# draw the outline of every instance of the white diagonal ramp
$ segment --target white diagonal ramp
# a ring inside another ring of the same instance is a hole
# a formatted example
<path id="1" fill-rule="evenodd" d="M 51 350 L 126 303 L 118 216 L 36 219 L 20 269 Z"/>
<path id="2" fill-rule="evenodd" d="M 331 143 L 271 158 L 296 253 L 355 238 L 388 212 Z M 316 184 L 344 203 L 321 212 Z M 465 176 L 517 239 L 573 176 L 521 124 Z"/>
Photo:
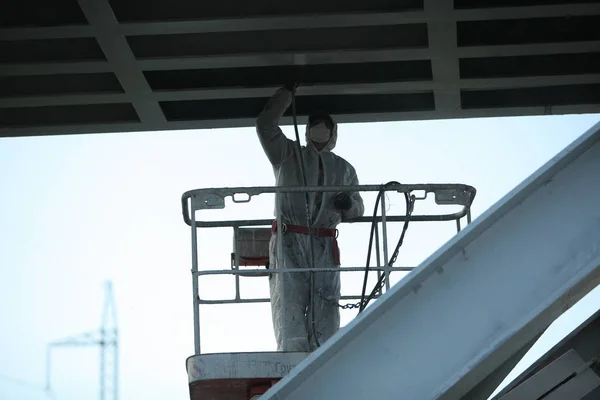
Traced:
<path id="1" fill-rule="evenodd" d="M 459 399 L 533 340 L 561 314 L 600 282 L 600 122 L 550 161 L 424 262 L 417 269 L 300 364 L 262 398 L 270 399 Z"/>

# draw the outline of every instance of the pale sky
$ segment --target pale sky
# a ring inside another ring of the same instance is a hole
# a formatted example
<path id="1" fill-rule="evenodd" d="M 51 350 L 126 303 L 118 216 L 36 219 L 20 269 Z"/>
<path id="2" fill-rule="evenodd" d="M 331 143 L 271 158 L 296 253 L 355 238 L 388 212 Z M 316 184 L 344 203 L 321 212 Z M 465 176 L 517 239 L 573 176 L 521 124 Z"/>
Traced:
<path id="1" fill-rule="evenodd" d="M 85 135 L 0 139 L 0 317 L 3 323 L 0 332 L 0 399 L 44 399 L 46 344 L 100 327 L 104 280 L 113 280 L 120 333 L 120 399 L 189 399 L 184 360 L 193 353 L 190 233 L 181 216 L 180 197 L 185 190 L 210 187 L 274 185 L 273 173 L 252 128 L 237 129 Z M 479 215 L 600 119 L 600 115 L 581 115 L 357 124 L 341 124 L 336 152 L 355 166 L 362 184 L 380 184 L 394 179 L 403 183 L 465 183 L 479 190 L 473 206 L 473 217 Z M 268 304 L 243 306 L 214 306 L 201 309 L 203 352 L 275 350 Z M 57 400 L 98 399 L 98 348 L 73 348 L 54 351 L 52 387 Z M 396 265 L 415 266 L 455 234 L 455 225 L 451 223 L 412 224 Z M 598 288 L 554 324 L 520 365 L 521 370 L 599 308 L 600 292 Z M 233 232 L 217 229 L 200 233 L 201 268 L 228 269 Z M 368 226 L 341 227 L 340 242 L 343 266 L 363 266 L 367 251 Z M 258 197 L 246 205 L 228 204 L 226 209 L 202 214 L 206 219 L 271 218 L 273 197 Z M 204 298 L 229 297 L 233 291 L 232 279 L 213 279 L 199 283 Z M 267 280 L 260 278 L 244 278 L 242 294 L 267 296 Z M 342 277 L 344 293 L 358 289 L 360 276 Z M 390 195 L 391 212 L 403 210 L 401 197 Z M 397 241 L 399 227 L 390 228 L 390 247 Z M 372 213 L 373 196 L 365 196 L 367 214 Z M 344 311 L 343 324 L 354 318 L 356 311 Z M 437 210 L 428 203 L 416 211 Z M 283 128 L 290 139 L 293 135 L 291 127 Z"/>

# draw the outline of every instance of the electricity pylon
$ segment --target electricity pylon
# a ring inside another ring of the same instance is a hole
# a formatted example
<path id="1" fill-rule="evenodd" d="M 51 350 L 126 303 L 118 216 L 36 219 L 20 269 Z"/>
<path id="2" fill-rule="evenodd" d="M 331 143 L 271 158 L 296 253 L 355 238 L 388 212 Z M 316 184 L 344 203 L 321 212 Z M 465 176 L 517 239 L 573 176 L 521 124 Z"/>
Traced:
<path id="1" fill-rule="evenodd" d="M 116 313 L 116 306 L 112 289 L 112 283 L 108 280 L 105 284 L 105 302 L 102 317 L 102 324 L 99 330 L 85 333 L 70 337 L 48 344 L 47 351 L 46 380 L 46 389 L 50 394 L 51 390 L 51 353 L 54 348 L 59 347 L 99 346 L 100 353 L 99 355 L 100 365 L 99 369 L 100 389 L 100 400 L 118 400 L 118 333 Z"/>

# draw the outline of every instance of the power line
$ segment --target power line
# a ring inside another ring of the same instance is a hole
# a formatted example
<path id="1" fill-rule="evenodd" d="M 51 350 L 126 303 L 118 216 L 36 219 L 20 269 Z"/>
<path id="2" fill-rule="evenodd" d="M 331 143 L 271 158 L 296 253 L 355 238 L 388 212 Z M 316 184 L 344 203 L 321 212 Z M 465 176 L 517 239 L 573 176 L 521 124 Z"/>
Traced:
<path id="1" fill-rule="evenodd" d="M 20 379 L 3 374 L 0 374 L 0 379 L 11 382 L 18 385 L 38 390 L 43 393 L 51 399 L 55 399 L 54 394 L 46 388 L 40 385 Z"/>
<path id="2" fill-rule="evenodd" d="M 99 400 L 118 400 L 118 331 L 116 313 L 116 306 L 111 281 L 105 282 L 105 301 L 100 329 L 98 330 L 81 334 L 50 343 L 47 348 L 46 367 L 46 390 L 50 392 L 51 384 L 51 362 L 52 350 L 58 347 L 71 347 L 100 346 L 100 354 L 99 377 L 100 382 Z"/>
<path id="3" fill-rule="evenodd" d="M 46 390 L 41 385 L 37 385 L 33 383 L 29 382 L 3 374 L 0 374 L 0 379 L 1 379 L 15 383 L 20 385 L 29 387 L 41 390 Z"/>

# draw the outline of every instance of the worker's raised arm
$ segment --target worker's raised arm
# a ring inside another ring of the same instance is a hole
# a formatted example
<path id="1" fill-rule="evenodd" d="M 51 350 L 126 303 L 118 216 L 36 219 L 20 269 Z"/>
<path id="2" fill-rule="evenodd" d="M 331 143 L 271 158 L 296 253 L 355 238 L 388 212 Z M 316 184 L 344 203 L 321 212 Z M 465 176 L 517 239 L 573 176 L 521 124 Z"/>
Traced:
<path id="1" fill-rule="evenodd" d="M 278 166 L 289 156 L 293 154 L 294 150 L 294 142 L 286 137 L 279 126 L 279 121 L 291 103 L 292 99 L 292 93 L 286 89 L 282 88 L 277 91 L 269 100 L 257 119 L 256 124 L 256 130 L 261 144 L 268 158 L 273 166 Z"/>

